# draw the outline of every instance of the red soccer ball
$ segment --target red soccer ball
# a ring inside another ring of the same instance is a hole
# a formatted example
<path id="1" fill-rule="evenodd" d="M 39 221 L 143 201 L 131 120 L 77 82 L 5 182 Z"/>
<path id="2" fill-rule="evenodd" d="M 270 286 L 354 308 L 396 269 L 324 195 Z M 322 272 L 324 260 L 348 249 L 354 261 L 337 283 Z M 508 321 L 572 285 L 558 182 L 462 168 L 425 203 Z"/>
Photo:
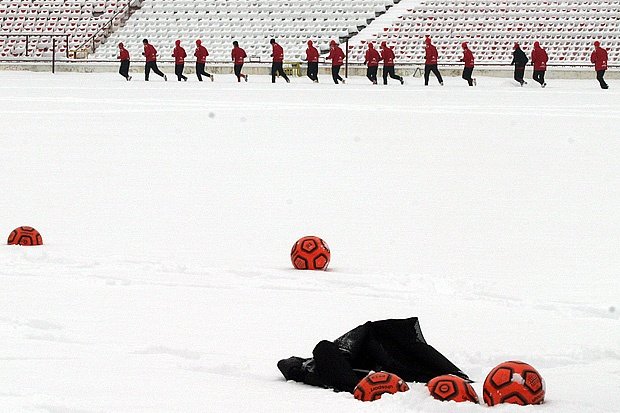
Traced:
<path id="1" fill-rule="evenodd" d="M 483 400 L 490 406 L 502 403 L 508 403 L 520 405 L 533 405 L 543 403 L 545 394 L 545 384 L 541 375 L 530 365 L 526 363 L 518 361 L 507 361 L 496 366 L 486 377 L 483 387 Z"/>
<path id="2" fill-rule="evenodd" d="M 31 227 L 27 226 L 22 226 L 13 230 L 10 234 L 8 238 L 8 245 L 34 246 L 43 244 L 42 238 L 39 232 L 35 229 Z"/>
<path id="3" fill-rule="evenodd" d="M 430 394 L 436 399 L 441 401 L 470 402 L 479 403 L 479 399 L 473 387 L 464 379 L 460 377 L 452 375 L 441 375 L 430 380 L 427 385 Z"/>
<path id="4" fill-rule="evenodd" d="M 326 270 L 330 260 L 330 250 L 328 246 L 321 238 L 314 236 L 307 236 L 298 240 L 293 246 L 291 252 L 291 260 L 294 267 L 300 270 Z"/>
<path id="5" fill-rule="evenodd" d="M 381 371 L 381 372 L 370 373 L 359 382 L 355 388 L 353 394 L 355 399 L 363 401 L 373 401 L 381 398 L 381 396 L 385 393 L 393 394 L 397 392 L 404 392 L 409 390 L 409 387 L 406 382 L 396 375 L 388 372 Z"/>

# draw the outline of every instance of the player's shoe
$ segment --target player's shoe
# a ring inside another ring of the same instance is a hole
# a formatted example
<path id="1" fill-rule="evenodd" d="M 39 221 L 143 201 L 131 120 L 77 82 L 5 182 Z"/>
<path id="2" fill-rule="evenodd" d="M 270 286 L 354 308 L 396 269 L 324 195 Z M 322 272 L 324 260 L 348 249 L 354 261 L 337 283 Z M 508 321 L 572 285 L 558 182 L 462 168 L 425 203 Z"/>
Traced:
<path id="1" fill-rule="evenodd" d="M 164 75 L 164 80 L 167 81 L 167 77 L 168 76 Z"/>
<path id="2" fill-rule="evenodd" d="M 476 78 L 471 79 L 473 80 L 473 85 L 476 86 L 477 86 L 477 82 Z"/>

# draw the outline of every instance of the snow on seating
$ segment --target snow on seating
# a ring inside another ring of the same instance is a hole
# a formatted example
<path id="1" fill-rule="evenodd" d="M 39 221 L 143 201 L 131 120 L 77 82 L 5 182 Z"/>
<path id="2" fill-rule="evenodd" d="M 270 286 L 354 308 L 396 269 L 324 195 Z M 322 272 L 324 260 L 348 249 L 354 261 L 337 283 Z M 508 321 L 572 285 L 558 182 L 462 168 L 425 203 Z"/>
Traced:
<path id="1" fill-rule="evenodd" d="M 394 46 L 397 62 L 424 62 L 423 42 L 426 35 L 431 37 L 440 54 L 440 63 L 457 63 L 462 55 L 461 43 L 466 40 L 475 54 L 477 63 L 506 63 L 510 61 L 514 43 L 518 42 L 526 51 L 530 51 L 535 41 L 539 41 L 547 50 L 551 64 L 566 63 L 588 63 L 594 40 L 600 40 L 609 53 L 610 61 L 618 61 L 620 57 L 620 0 L 588 1 L 564 1 L 548 0 L 536 1 L 506 0 L 500 1 L 478 0 L 422 1 L 402 1 L 409 6 L 404 12 L 391 16 L 388 23 L 378 27 L 382 22 L 378 19 L 350 41 L 350 60 L 363 62 L 367 42 L 379 43 L 385 41 Z M 397 10 L 390 10 L 385 17 Z"/>
<path id="2" fill-rule="evenodd" d="M 310 2 L 299 0 L 270 0 L 257 2 L 253 0 L 145 0 L 138 11 L 96 51 L 95 58 L 114 59 L 117 53 L 117 44 L 122 41 L 131 53 L 139 56 L 142 50 L 142 39 L 147 38 L 159 51 L 161 57 L 168 58 L 176 39 L 181 40 L 186 48 L 191 49 L 196 39 L 201 39 L 209 51 L 209 60 L 229 61 L 233 41 L 237 40 L 251 58 L 259 58 L 263 61 L 270 60 L 271 48 L 268 40 L 273 37 L 284 47 L 286 60 L 297 60 L 305 56 L 306 40 L 313 39 L 326 52 L 331 39 L 341 39 L 352 36 L 394 4 L 394 0 L 318 0 Z"/>
<path id="3" fill-rule="evenodd" d="M 26 42 L 26 36 L 8 36 L 6 35 L 29 34 L 41 35 L 48 34 L 69 34 L 69 49 L 75 48 L 94 36 L 96 45 L 105 37 L 105 33 L 99 31 L 107 23 L 120 11 L 128 7 L 128 0 L 0 0 L 0 45 L 0 57 L 7 58 L 13 57 L 20 58 L 27 56 L 40 57 L 49 52 L 52 46 L 51 37 L 43 36 L 33 36 Z M 62 38 L 58 37 L 57 53 L 65 53 L 67 45 Z"/>

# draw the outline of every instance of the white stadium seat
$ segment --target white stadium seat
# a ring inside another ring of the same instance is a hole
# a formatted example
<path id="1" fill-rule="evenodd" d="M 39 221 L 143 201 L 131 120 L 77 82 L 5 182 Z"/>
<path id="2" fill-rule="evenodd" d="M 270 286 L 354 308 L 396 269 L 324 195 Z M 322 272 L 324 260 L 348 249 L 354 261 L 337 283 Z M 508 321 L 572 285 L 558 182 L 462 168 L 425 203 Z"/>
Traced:
<path id="1" fill-rule="evenodd" d="M 353 0 L 343 1 L 321 0 L 310 2 L 298 0 L 273 0 L 263 1 L 241 0 L 211 1 L 203 0 L 185 1 L 145 0 L 140 9 L 96 50 L 95 58 L 112 59 L 117 55 L 117 44 L 122 41 L 133 55 L 140 56 L 143 38 L 148 38 L 165 57 L 174 46 L 174 41 L 180 38 L 186 48 L 191 49 L 196 39 L 201 38 L 210 53 L 209 59 L 229 62 L 233 39 L 239 41 L 249 54 L 268 61 L 270 52 L 269 39 L 275 37 L 285 50 L 286 58 L 297 59 L 304 55 L 307 39 L 312 38 L 319 43 L 328 44 L 331 39 L 337 40 L 354 35 L 371 20 L 394 4 L 394 0 Z"/>
<path id="2" fill-rule="evenodd" d="M 384 40 L 394 47 L 399 62 L 422 61 L 424 37 L 430 35 L 440 54 L 440 63 L 457 62 L 462 55 L 460 44 L 466 40 L 475 55 L 477 63 L 505 63 L 510 61 L 514 43 L 518 42 L 528 53 L 536 40 L 547 49 L 551 63 L 588 63 L 593 40 L 600 40 L 608 50 L 610 59 L 616 61 L 620 58 L 619 38 L 620 32 L 620 0 L 596 1 L 529 1 L 505 0 L 501 1 L 477 0 L 454 0 L 446 1 L 420 1 L 393 19 L 393 23 L 366 35 L 363 30 L 350 44 L 350 52 L 355 60 L 362 60 L 368 40 L 379 44 Z"/>

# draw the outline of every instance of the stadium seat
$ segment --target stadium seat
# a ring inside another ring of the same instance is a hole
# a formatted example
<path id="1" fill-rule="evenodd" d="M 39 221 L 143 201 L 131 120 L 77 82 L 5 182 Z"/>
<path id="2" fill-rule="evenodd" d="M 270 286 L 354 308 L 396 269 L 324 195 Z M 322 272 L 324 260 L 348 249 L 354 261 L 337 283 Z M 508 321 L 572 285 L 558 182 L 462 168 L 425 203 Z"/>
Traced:
<path id="1" fill-rule="evenodd" d="M 608 49 L 611 60 L 617 61 L 620 56 L 620 48 L 616 37 L 620 32 L 620 1 L 614 0 L 585 2 L 529 1 L 506 0 L 498 2 L 486 0 L 461 0 L 439 1 L 435 0 L 420 2 L 394 17 L 391 25 L 375 28 L 371 25 L 351 40 L 351 53 L 355 56 L 363 56 L 367 41 L 378 43 L 385 41 L 394 46 L 397 52 L 408 51 L 413 44 L 417 56 L 407 54 L 397 56 L 397 61 L 406 62 L 410 61 L 419 62 L 423 53 L 423 41 L 426 35 L 430 35 L 440 54 L 440 63 L 456 63 L 461 56 L 460 45 L 461 41 L 468 41 L 478 63 L 507 62 L 511 60 L 512 46 L 517 41 L 528 54 L 536 40 L 547 49 L 551 63 L 589 63 L 589 54 L 594 40 L 599 39 Z"/>
<path id="2" fill-rule="evenodd" d="M 478 63 L 510 62 L 513 42 L 519 42 L 528 54 L 535 40 L 547 48 L 551 63 L 588 63 L 593 41 L 599 39 L 608 50 L 610 62 L 620 59 L 620 0 L 585 1 L 573 2 L 550 0 L 502 0 L 498 2 L 487 0 L 424 0 L 420 1 L 380 0 L 318 0 L 311 2 L 299 0 L 100 0 L 0 0 L 0 34 L 34 33 L 41 34 L 64 33 L 69 35 L 69 48 L 97 46 L 93 56 L 97 59 L 116 60 L 118 42 L 124 42 L 134 57 L 142 52 L 141 40 L 147 36 L 167 59 L 176 39 L 182 40 L 186 48 L 191 48 L 196 38 L 202 38 L 209 51 L 211 61 L 228 61 L 232 41 L 237 39 L 250 55 L 265 60 L 270 60 L 269 38 L 275 37 L 284 48 L 287 59 L 297 59 L 304 55 L 307 39 L 313 39 L 322 52 L 327 52 L 329 40 L 350 41 L 350 59 L 362 62 L 368 40 L 377 44 L 385 40 L 396 50 L 398 62 L 419 63 L 423 56 L 423 39 L 427 34 L 431 36 L 440 53 L 440 63 L 457 62 L 461 55 L 460 42 L 468 41 Z M 10 36 L 1 36 L 5 41 L 0 44 L 0 53 L 18 57 L 30 51 L 9 43 Z"/>
<path id="3" fill-rule="evenodd" d="M 103 44 L 96 51 L 95 58 L 114 59 L 117 53 L 116 45 L 122 41 L 133 54 L 139 54 L 142 49 L 141 40 L 146 37 L 160 50 L 160 55 L 168 55 L 176 39 L 180 39 L 186 47 L 191 47 L 197 37 L 202 38 L 210 53 L 209 60 L 228 62 L 233 40 L 238 40 L 249 55 L 256 56 L 269 61 L 271 50 L 268 39 L 275 37 L 285 50 L 286 59 L 305 57 L 306 41 L 311 37 L 319 44 L 327 45 L 331 39 L 339 40 L 350 37 L 358 32 L 359 28 L 396 3 L 392 0 L 353 0 L 343 1 L 319 0 L 312 2 L 296 0 L 272 0 L 260 2 L 245 0 L 213 1 L 201 0 L 179 0 L 174 2 L 158 0 L 145 0 L 141 8 Z"/>

